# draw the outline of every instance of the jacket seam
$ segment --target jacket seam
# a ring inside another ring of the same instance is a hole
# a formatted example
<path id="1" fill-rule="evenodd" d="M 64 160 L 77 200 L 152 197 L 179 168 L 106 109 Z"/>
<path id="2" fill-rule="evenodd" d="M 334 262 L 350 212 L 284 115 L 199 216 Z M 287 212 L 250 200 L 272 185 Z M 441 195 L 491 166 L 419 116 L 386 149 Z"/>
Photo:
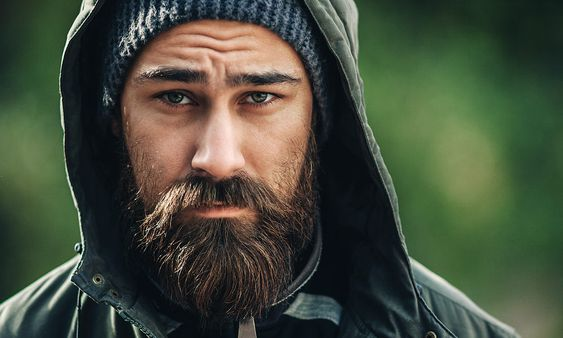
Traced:
<path id="1" fill-rule="evenodd" d="M 419 284 L 425 287 L 429 291 L 436 295 L 440 296 L 442 299 L 446 299 L 448 302 L 470 314 L 475 317 L 479 318 L 484 322 L 492 329 L 498 333 L 502 335 L 508 335 L 515 338 L 520 337 L 516 333 L 515 328 L 509 327 L 512 331 L 508 331 L 502 328 L 498 325 L 487 318 L 476 312 L 464 305 L 460 303 L 455 301 L 437 289 L 432 287 L 425 283 L 417 282 Z"/>
<path id="2" fill-rule="evenodd" d="M 352 309 L 349 309 L 351 320 L 355 323 L 358 330 L 362 335 L 364 337 L 368 337 L 372 334 L 374 338 L 375 336 L 375 332 L 370 328 L 356 311 Z"/>

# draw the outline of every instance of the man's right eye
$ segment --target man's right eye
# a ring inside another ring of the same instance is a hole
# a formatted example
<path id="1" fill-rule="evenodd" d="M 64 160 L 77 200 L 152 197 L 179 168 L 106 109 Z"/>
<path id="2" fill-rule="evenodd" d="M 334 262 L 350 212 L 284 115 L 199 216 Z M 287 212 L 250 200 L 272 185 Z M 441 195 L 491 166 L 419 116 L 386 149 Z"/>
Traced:
<path id="1" fill-rule="evenodd" d="M 165 103 L 173 105 L 183 105 L 192 104 L 193 102 L 188 96 L 183 93 L 179 92 L 167 92 L 160 95 L 159 94 L 159 98 L 165 102 Z"/>

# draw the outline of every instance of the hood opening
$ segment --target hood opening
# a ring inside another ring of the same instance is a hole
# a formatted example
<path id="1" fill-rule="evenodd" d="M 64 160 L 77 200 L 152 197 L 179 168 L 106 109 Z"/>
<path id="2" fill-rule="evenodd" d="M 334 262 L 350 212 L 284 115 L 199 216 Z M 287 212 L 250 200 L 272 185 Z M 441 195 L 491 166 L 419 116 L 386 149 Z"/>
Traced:
<path id="1" fill-rule="evenodd" d="M 319 25 L 334 55 L 338 72 L 334 86 L 333 126 L 326 142 L 320 150 L 319 180 L 323 237 L 323 251 L 316 277 L 312 282 L 314 289 L 332 296 L 349 309 L 370 309 L 381 316 L 383 322 L 391 326 L 398 319 L 417 318 L 419 309 L 407 254 L 400 228 L 397 206 L 392 184 L 366 119 L 363 104 L 363 94 L 353 47 L 342 48 L 342 39 L 350 39 L 352 46 L 357 46 L 354 33 L 342 32 L 332 26 L 343 25 L 341 17 L 333 13 L 332 20 Z M 105 30 L 104 13 L 111 6 L 101 6 L 104 1 L 99 0 L 94 7 L 94 13 L 81 25 L 88 28 L 79 31 L 67 45 L 61 73 L 61 89 L 67 170 L 80 219 L 84 250 L 75 281 L 89 295 L 97 301 L 105 298 L 110 287 L 120 290 L 122 303 L 126 309 L 136 303 L 138 295 L 135 279 L 128 273 L 118 222 L 119 206 L 112 197 L 119 172 L 119 164 L 116 160 L 119 144 L 108 128 L 101 128 L 97 116 L 101 79 L 99 74 L 102 45 L 97 35 Z M 112 277 L 108 287 L 102 290 L 91 285 L 90 277 L 101 271 Z M 326 6 L 325 11 L 311 8 L 315 21 L 326 20 L 335 9 L 325 1 L 319 1 L 318 6 Z M 402 308 L 396 309 L 395 299 L 404 299 Z"/>

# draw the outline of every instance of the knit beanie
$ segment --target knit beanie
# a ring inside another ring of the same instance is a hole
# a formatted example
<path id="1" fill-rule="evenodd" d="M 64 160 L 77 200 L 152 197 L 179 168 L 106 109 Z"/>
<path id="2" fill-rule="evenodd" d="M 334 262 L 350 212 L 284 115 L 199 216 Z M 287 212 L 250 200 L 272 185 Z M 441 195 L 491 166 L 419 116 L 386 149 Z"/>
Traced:
<path id="1" fill-rule="evenodd" d="M 329 54 L 326 44 L 311 15 L 301 2 L 303 0 L 118 0 L 110 15 L 109 30 L 102 75 L 102 116 L 107 117 L 115 114 L 116 110 L 128 71 L 132 66 L 135 58 L 148 43 L 159 34 L 180 24 L 203 19 L 218 19 L 238 21 L 260 25 L 272 31 L 292 46 L 301 58 L 307 72 L 312 88 L 314 99 L 317 142 L 322 143 L 328 133 L 330 120 L 328 112 L 329 104 L 328 63 Z"/>

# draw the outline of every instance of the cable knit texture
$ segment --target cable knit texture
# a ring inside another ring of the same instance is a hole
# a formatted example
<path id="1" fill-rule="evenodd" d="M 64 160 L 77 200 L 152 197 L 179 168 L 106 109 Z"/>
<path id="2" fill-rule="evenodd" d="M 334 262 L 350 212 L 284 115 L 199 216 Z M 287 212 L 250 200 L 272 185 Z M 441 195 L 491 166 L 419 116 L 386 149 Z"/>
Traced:
<path id="1" fill-rule="evenodd" d="M 310 80 L 316 105 L 317 133 L 318 142 L 323 140 L 329 128 L 328 109 L 329 104 L 327 68 L 328 51 L 316 24 L 308 11 L 299 0 L 124 0 L 117 3 L 111 15 L 108 40 L 103 67 L 102 115 L 108 116 L 115 112 L 127 73 L 135 57 L 146 44 L 160 33 L 180 24 L 202 19 L 217 19 L 232 20 L 260 25 L 271 30 L 292 46 L 301 57 Z"/>

